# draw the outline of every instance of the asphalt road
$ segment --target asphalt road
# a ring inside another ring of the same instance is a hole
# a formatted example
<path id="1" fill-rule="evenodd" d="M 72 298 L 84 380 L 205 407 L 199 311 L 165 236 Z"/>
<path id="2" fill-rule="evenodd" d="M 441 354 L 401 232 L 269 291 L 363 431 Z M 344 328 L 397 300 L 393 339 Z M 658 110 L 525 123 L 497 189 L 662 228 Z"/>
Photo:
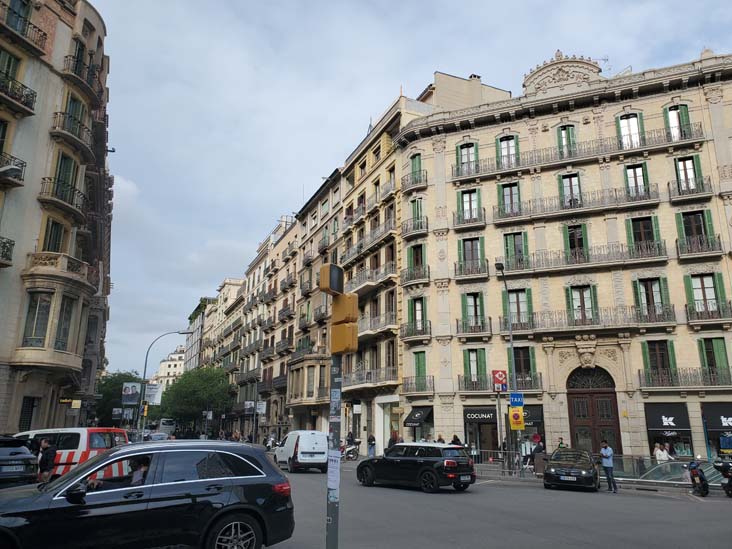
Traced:
<path id="1" fill-rule="evenodd" d="M 398 548 L 403 549 L 422 548 L 479 549 L 496 545 L 510 549 L 548 547 L 611 547 L 616 549 L 641 548 L 713 548 L 730 546 L 729 516 L 732 511 L 732 500 L 718 492 L 705 499 L 679 494 L 645 493 L 623 489 L 617 494 L 544 489 L 540 484 L 481 481 L 462 494 L 444 487 L 438 494 L 425 494 L 415 489 L 381 486 L 361 487 L 355 477 L 355 464 L 345 463 L 341 472 L 340 549 Z M 275 547 L 285 549 L 325 549 L 325 475 L 317 472 L 289 474 L 295 507 L 296 525 L 293 538 Z"/>

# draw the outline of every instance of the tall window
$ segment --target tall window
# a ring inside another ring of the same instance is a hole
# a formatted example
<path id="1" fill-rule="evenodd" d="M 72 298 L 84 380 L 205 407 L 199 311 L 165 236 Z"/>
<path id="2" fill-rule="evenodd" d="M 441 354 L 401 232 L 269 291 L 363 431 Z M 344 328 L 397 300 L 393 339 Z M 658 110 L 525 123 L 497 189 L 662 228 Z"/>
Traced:
<path id="1" fill-rule="evenodd" d="M 620 117 L 619 122 L 621 145 L 623 149 L 635 148 L 640 146 L 641 142 L 640 128 L 639 119 L 637 114 L 628 114 Z"/>
<path id="2" fill-rule="evenodd" d="M 63 252 L 63 246 L 65 238 L 65 229 L 63 225 L 54 220 L 49 218 L 46 225 L 46 229 L 44 237 L 43 251 L 50 252 L 59 253 Z"/>
<path id="3" fill-rule="evenodd" d="M 518 183 L 510 183 L 510 184 L 501 185 L 499 197 L 501 201 L 499 205 L 501 208 L 503 213 L 510 215 L 520 214 L 520 206 L 519 187 Z"/>
<path id="4" fill-rule="evenodd" d="M 573 225 L 569 226 L 566 226 L 566 250 L 568 254 L 568 261 L 574 263 L 588 261 L 587 252 L 586 229 L 584 225 Z"/>
<path id="5" fill-rule="evenodd" d="M 410 160 L 412 177 L 415 178 L 420 177 L 421 173 L 421 154 L 415 154 Z"/>
<path id="6" fill-rule="evenodd" d="M 639 289 L 639 306 L 640 304 L 642 314 L 651 316 L 662 311 L 663 302 L 660 281 L 657 277 L 652 279 L 644 279 L 638 281 Z"/>
<path id="7" fill-rule="evenodd" d="M 0 74 L 16 80 L 18 67 L 20 60 L 8 52 L 4 49 L 0 48 Z"/>
<path id="8" fill-rule="evenodd" d="M 706 236 L 704 212 L 700 211 L 695 212 L 686 212 L 682 214 L 684 235 L 686 240 L 694 240 Z"/>
<path id="9" fill-rule="evenodd" d="M 647 341 L 648 353 L 648 365 L 650 370 L 655 374 L 670 375 L 671 367 L 671 362 L 669 354 L 669 350 L 667 341 Z"/>
<path id="10" fill-rule="evenodd" d="M 408 312 L 410 317 L 409 320 L 414 326 L 414 328 L 418 331 L 423 329 L 425 325 L 425 303 L 424 298 L 415 298 L 410 301 L 410 307 Z"/>
<path id="11" fill-rule="evenodd" d="M 627 188 L 628 192 L 631 197 L 637 197 L 646 195 L 647 190 L 646 187 L 644 175 L 644 168 L 642 164 L 637 164 L 635 165 L 630 165 L 625 167 L 625 171 L 627 183 Z"/>
<path id="12" fill-rule="evenodd" d="M 574 208 L 582 206 L 582 201 L 579 178 L 577 174 L 571 174 L 562 176 L 561 189 L 562 206 L 565 208 Z"/>
<path id="13" fill-rule="evenodd" d="M 472 143 L 464 144 L 459 147 L 459 157 L 460 173 L 464 175 L 475 172 L 475 163 L 477 159 L 476 151 L 477 152 L 476 146 L 473 142 Z"/>
<path id="14" fill-rule="evenodd" d="M 575 146 L 574 125 L 565 125 L 558 128 L 558 144 L 561 158 L 572 157 L 576 153 Z"/>
<path id="15" fill-rule="evenodd" d="M 8 125 L 6 121 L 0 119 L 0 153 L 5 152 L 5 144 L 6 142 Z"/>
<path id="16" fill-rule="evenodd" d="M 480 258 L 479 242 L 479 238 L 472 238 L 468 239 L 462 239 L 463 251 L 463 262 L 477 262 Z"/>
<path id="17" fill-rule="evenodd" d="M 422 210 L 423 202 L 422 198 L 416 198 L 410 201 L 412 215 L 412 219 L 416 221 L 422 217 L 423 209 Z"/>
<path id="18" fill-rule="evenodd" d="M 632 224 L 633 240 L 635 243 L 644 242 L 651 242 L 655 240 L 654 234 L 653 221 L 651 217 L 644 217 L 642 218 L 632 218 Z"/>
<path id="19" fill-rule="evenodd" d="M 669 134 L 668 136 L 672 141 L 676 141 L 687 138 L 690 133 L 690 124 L 687 105 L 675 105 L 668 108 L 665 113 L 667 128 Z"/>
<path id="20" fill-rule="evenodd" d="M 476 220 L 479 216 L 478 205 L 478 190 L 462 191 L 462 221 Z"/>
<path id="21" fill-rule="evenodd" d="M 519 382 L 519 386 L 524 385 L 527 381 L 531 381 L 533 369 L 532 365 L 531 348 L 527 347 L 514 347 L 514 364 L 517 380 Z"/>
<path id="22" fill-rule="evenodd" d="M 56 176 L 59 185 L 56 187 L 63 187 L 64 192 L 76 187 L 76 183 L 78 174 L 78 166 L 74 159 L 63 153 L 60 152 L 57 165 Z"/>
<path id="23" fill-rule="evenodd" d="M 425 351 L 414 352 L 414 357 L 415 377 L 420 378 L 426 377 L 426 355 Z"/>
<path id="24" fill-rule="evenodd" d="M 315 367 L 310 365 L 307 369 L 307 397 L 314 397 L 314 389 Z"/>
<path id="25" fill-rule="evenodd" d="M 698 341 L 701 364 L 705 371 L 703 373 L 709 377 L 710 381 L 725 385 L 731 383 L 729 366 L 724 338 L 705 338 Z"/>
<path id="26" fill-rule="evenodd" d="M 468 362 L 467 367 L 469 371 L 470 376 L 470 380 L 474 382 L 477 381 L 478 375 L 478 349 L 469 349 L 468 352 Z"/>
<path id="27" fill-rule="evenodd" d="M 575 286 L 570 289 L 571 293 L 571 303 L 573 319 L 575 323 L 580 325 L 593 323 L 594 317 L 594 308 L 595 304 L 593 299 L 591 286 Z"/>
<path id="28" fill-rule="evenodd" d="M 71 296 L 63 295 L 59 314 L 59 318 L 54 347 L 55 350 L 64 351 L 68 351 L 69 339 L 72 327 L 72 321 L 77 300 Z"/>
<path id="29" fill-rule="evenodd" d="M 505 168 L 508 167 L 513 167 L 517 165 L 517 145 L 515 136 L 509 136 L 499 139 L 499 150 L 500 154 L 499 158 L 500 166 Z"/>
<path id="30" fill-rule="evenodd" d="M 508 293 L 508 303 L 510 318 L 510 322 L 515 325 L 526 324 L 529 320 L 529 313 L 528 298 L 526 290 L 510 290 Z"/>
<path id="31" fill-rule="evenodd" d="M 697 312 L 714 312 L 718 310 L 718 303 L 713 274 L 706 274 L 704 275 L 697 275 L 691 276 L 691 281 L 694 303 L 694 307 Z"/>
<path id="32" fill-rule="evenodd" d="M 469 293 L 465 295 L 465 307 L 466 321 L 470 327 L 478 326 L 483 324 L 481 301 L 481 295 L 478 291 L 473 293 Z"/>
<path id="33" fill-rule="evenodd" d="M 412 263 L 411 267 L 418 269 L 424 267 L 424 244 L 409 247 L 409 254 L 411 257 Z"/>
<path id="34" fill-rule="evenodd" d="M 682 192 L 687 191 L 691 191 L 697 188 L 699 181 L 697 181 L 697 168 L 693 157 L 686 158 L 681 158 L 676 161 L 676 166 L 678 178 L 677 184 L 678 186 L 678 190 Z"/>
<path id="35" fill-rule="evenodd" d="M 46 336 L 51 305 L 52 297 L 50 293 L 33 292 L 29 294 L 29 301 L 22 345 L 24 347 L 44 347 Z"/>
<path id="36" fill-rule="evenodd" d="M 527 248 L 527 244 L 525 240 L 526 236 L 523 232 L 504 234 L 504 248 L 506 261 L 509 268 L 521 266 L 524 260 L 524 254 Z"/>

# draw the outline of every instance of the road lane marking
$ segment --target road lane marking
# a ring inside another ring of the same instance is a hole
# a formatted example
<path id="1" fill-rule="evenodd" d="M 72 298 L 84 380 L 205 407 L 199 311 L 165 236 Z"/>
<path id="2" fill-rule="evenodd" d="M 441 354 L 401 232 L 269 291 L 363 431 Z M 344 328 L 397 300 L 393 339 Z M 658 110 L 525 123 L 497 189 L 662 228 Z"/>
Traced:
<path id="1" fill-rule="evenodd" d="M 496 483 L 499 481 L 495 480 L 485 480 L 487 481 L 482 481 L 474 483 L 477 485 L 488 484 L 492 483 Z"/>

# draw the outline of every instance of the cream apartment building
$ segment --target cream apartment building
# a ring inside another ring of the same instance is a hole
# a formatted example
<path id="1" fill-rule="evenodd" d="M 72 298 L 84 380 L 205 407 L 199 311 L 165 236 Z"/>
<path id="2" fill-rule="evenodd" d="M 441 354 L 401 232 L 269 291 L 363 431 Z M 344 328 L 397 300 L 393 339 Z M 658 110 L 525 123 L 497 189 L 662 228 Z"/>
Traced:
<path id="1" fill-rule="evenodd" d="M 168 354 L 166 358 L 160 361 L 158 369 L 156 373 L 150 380 L 151 384 L 161 385 L 163 391 L 175 383 L 180 376 L 185 372 L 185 346 L 178 346 L 173 352 Z"/>
<path id="2" fill-rule="evenodd" d="M 647 455 L 655 442 L 671 442 L 680 455 L 714 455 L 730 429 L 732 402 L 729 353 L 732 318 L 730 264 L 730 192 L 732 188 L 732 58 L 705 50 L 699 59 L 683 64 L 604 78 L 596 61 L 559 53 L 525 75 L 523 96 L 498 98 L 475 107 L 438 112 L 410 122 L 397 136 L 403 212 L 413 211 L 411 229 L 399 235 L 411 274 L 401 278 L 401 300 L 409 315 L 401 334 L 404 380 L 423 378 L 400 386 L 404 411 L 418 420 L 406 431 L 408 436 L 455 433 L 483 450 L 497 449 L 501 439 L 496 427 L 496 400 L 491 373 L 514 362 L 519 390 L 525 394 L 527 433 L 540 432 L 552 448 L 560 435 L 573 446 L 597 451 L 601 439 L 606 438 L 618 453 Z M 429 217 L 429 229 L 420 230 L 420 216 Z M 512 354 L 509 344 L 509 327 L 515 340 Z"/>
<path id="3" fill-rule="evenodd" d="M 105 366 L 104 342 L 108 312 L 107 297 L 110 290 L 110 242 L 113 180 L 107 169 L 107 77 L 110 59 L 104 54 L 105 25 L 99 13 L 85 0 L 0 1 L 0 204 L 0 431 L 10 433 L 43 427 L 84 425 L 93 416 L 97 375 Z M 79 411 L 59 402 L 59 397 L 83 401 Z"/>

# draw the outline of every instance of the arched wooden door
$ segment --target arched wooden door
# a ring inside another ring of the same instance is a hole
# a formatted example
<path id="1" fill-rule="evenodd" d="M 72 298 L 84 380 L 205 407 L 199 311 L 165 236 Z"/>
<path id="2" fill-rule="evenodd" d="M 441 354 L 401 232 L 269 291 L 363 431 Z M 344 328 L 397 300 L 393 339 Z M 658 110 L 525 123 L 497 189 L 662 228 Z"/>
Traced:
<path id="1" fill-rule="evenodd" d="M 567 382 L 568 409 L 570 424 L 572 447 L 597 453 L 600 449 L 600 441 L 606 439 L 616 454 L 621 454 L 622 450 L 615 384 L 610 374 L 602 368 L 577 368 L 569 376 Z"/>

